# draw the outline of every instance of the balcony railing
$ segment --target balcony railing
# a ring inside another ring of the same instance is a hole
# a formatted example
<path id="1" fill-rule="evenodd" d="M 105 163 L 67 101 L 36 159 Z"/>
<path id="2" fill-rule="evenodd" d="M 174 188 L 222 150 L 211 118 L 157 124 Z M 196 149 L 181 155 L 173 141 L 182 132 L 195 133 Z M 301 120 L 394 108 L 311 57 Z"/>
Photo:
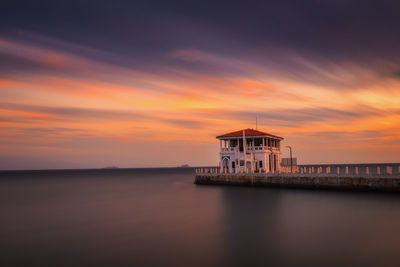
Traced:
<path id="1" fill-rule="evenodd" d="M 236 151 L 237 148 L 233 147 L 228 147 L 230 148 L 221 148 L 221 152 L 232 152 Z"/>
<path id="2" fill-rule="evenodd" d="M 247 146 L 246 152 L 257 151 L 270 150 L 274 151 L 278 151 L 281 149 L 276 147 L 258 146 L 254 146 L 256 147 L 251 146 Z M 229 147 L 227 148 L 221 148 L 221 152 L 238 152 L 239 150 L 239 148 L 237 147 Z"/>

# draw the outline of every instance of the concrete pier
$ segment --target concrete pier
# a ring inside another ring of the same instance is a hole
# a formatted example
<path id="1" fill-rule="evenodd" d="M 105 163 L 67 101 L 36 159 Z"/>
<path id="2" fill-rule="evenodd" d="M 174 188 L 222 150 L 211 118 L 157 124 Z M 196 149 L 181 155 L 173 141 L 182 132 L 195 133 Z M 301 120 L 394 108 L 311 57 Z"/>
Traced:
<path id="1" fill-rule="evenodd" d="M 330 174 L 318 172 L 310 173 L 254 173 L 250 174 L 244 173 L 225 173 L 217 168 L 211 171 L 212 167 L 202 170 L 196 169 L 195 183 L 206 185 L 232 185 L 245 186 L 268 187 L 295 188 L 324 189 L 344 190 L 363 191 L 375 191 L 400 192 L 400 173 L 392 174 L 357 174 L 351 175 L 346 172 L 344 174 L 330 173 Z"/>

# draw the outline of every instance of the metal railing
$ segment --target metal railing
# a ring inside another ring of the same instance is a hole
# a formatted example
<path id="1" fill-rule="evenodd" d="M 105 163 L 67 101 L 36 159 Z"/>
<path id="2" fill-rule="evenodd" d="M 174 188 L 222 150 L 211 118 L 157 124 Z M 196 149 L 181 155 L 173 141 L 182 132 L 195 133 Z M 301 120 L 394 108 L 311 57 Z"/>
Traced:
<path id="1" fill-rule="evenodd" d="M 257 151 L 270 150 L 274 151 L 278 151 L 281 149 L 276 147 L 258 146 L 247 146 L 246 148 L 246 152 Z M 235 152 L 239 151 L 239 148 L 237 147 L 223 147 L 219 150 L 222 152 Z"/>
<path id="2" fill-rule="evenodd" d="M 323 177 L 361 177 L 382 178 L 386 177 L 391 178 L 400 178 L 400 166 L 377 166 L 375 171 L 371 171 L 369 167 L 365 167 L 361 171 L 359 167 L 355 167 L 354 171 L 350 172 L 350 168 L 349 166 L 330 168 L 332 167 L 299 167 L 297 172 L 253 172 L 248 169 L 240 168 L 234 170 L 226 168 L 215 167 L 207 168 L 196 168 L 195 171 L 196 175 L 224 174 L 232 176 L 240 176 L 245 174 L 248 175 L 260 177 L 277 176 L 275 175 L 290 177 L 300 177 L 304 176 Z"/>

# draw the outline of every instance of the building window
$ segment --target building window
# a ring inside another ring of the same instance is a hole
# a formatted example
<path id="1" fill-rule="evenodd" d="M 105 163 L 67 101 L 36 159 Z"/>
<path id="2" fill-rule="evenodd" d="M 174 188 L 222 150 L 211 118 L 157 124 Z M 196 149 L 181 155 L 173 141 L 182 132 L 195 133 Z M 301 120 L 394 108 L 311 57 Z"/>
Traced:
<path id="1" fill-rule="evenodd" d="M 259 167 L 262 168 L 263 168 L 263 162 L 261 161 L 259 161 Z"/>
<path id="2" fill-rule="evenodd" d="M 240 166 L 244 166 L 244 160 L 240 160 Z"/>
<path id="3" fill-rule="evenodd" d="M 241 138 L 239 141 L 239 151 L 242 152 L 243 152 L 243 141 Z"/>
<path id="4" fill-rule="evenodd" d="M 262 138 L 256 138 L 254 141 L 255 144 L 253 145 L 257 146 L 261 146 L 262 144 Z"/>

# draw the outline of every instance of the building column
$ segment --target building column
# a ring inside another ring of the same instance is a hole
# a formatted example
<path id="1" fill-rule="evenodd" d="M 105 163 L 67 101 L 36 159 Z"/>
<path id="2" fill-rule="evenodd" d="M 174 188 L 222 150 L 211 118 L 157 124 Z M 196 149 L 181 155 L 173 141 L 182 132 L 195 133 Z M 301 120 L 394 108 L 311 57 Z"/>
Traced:
<path id="1" fill-rule="evenodd" d="M 263 169 L 265 173 L 266 171 L 267 173 L 268 168 L 267 170 L 267 160 L 266 159 L 267 155 L 264 151 Z"/>

